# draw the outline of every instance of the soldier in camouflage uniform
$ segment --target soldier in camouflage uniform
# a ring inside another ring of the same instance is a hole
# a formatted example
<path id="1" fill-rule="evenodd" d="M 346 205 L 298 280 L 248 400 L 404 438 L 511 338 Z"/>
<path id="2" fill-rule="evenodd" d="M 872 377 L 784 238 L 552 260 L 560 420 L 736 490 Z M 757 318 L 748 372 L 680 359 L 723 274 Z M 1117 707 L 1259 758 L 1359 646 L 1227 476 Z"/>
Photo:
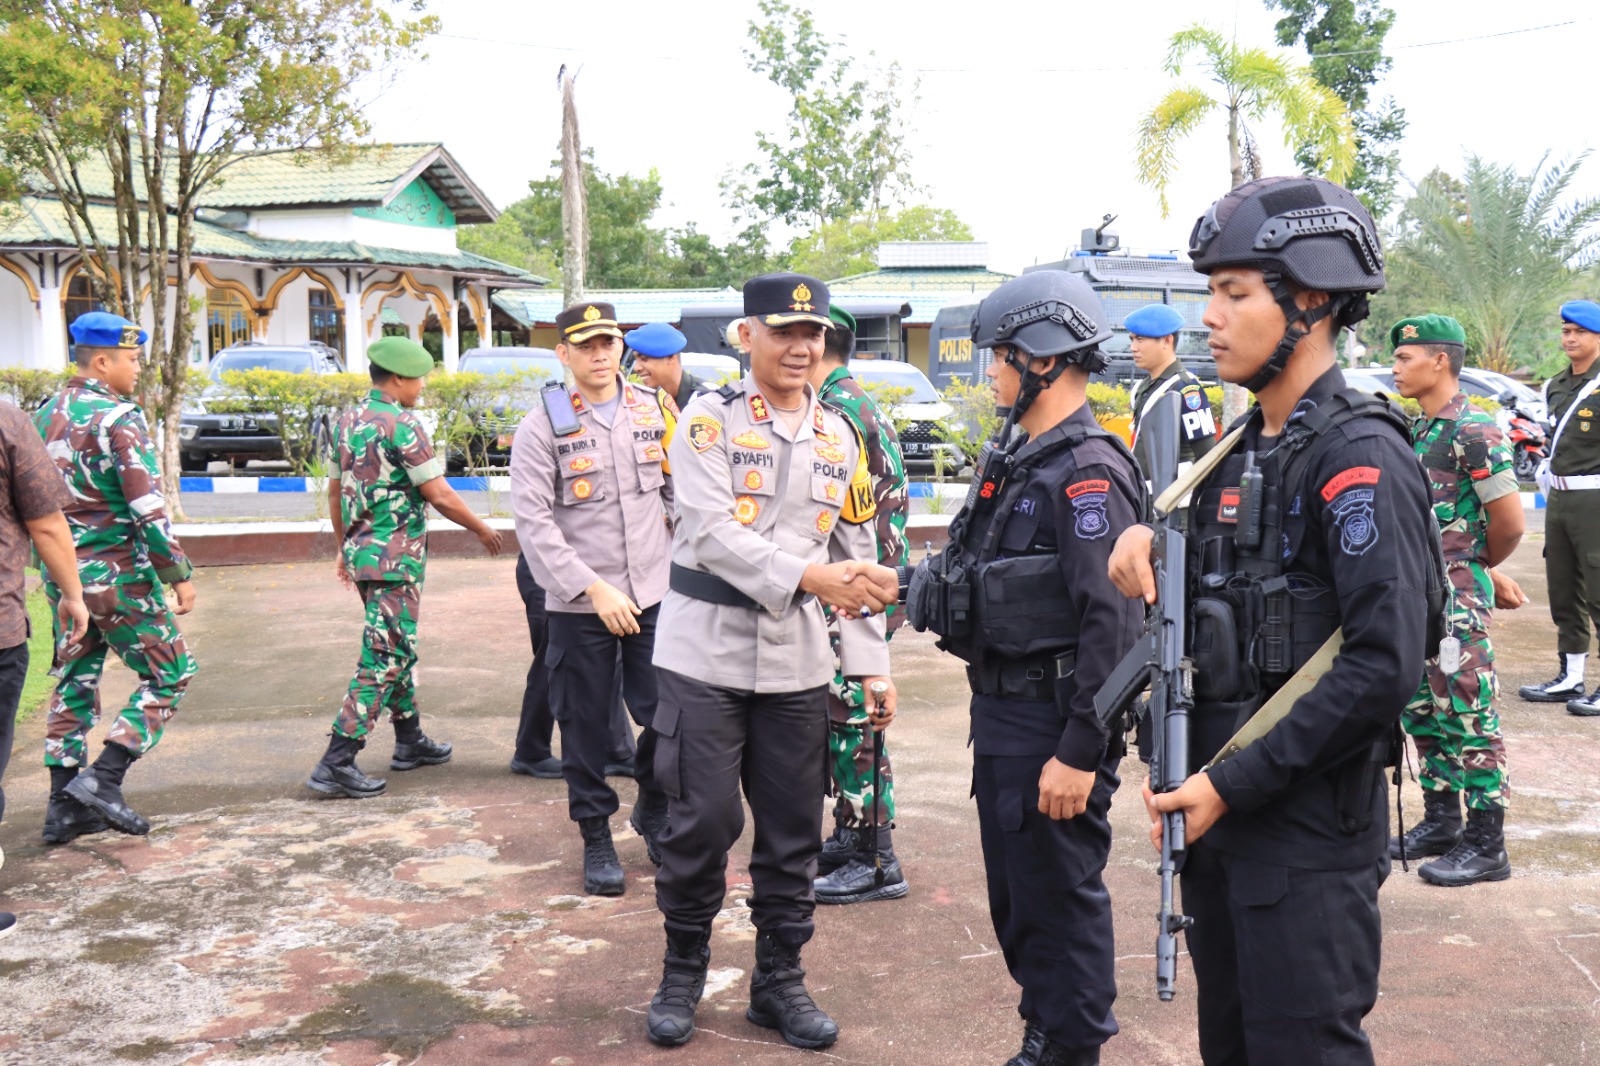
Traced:
<path id="1" fill-rule="evenodd" d="M 367 349 L 373 388 L 366 405 L 343 418 L 336 435 L 337 478 L 329 482 L 329 505 L 339 549 L 335 574 L 348 587 L 353 583 L 366 607 L 361 659 L 334 723 L 327 750 L 306 784 L 326 795 L 366 798 L 382 793 L 387 782 L 365 775 L 354 762 L 379 713 L 387 709 L 395 730 L 396 743 L 389 769 L 402 771 L 449 761 L 452 745 L 433 741 L 423 733 L 416 703 L 413 671 L 417 660 L 417 622 L 426 563 L 427 505 L 474 533 L 492 556 L 500 553 L 501 535 L 472 513 L 444 478 L 444 460 L 435 454 L 426 431 L 411 411 L 419 399 L 434 360 L 420 344 L 403 337 L 385 337 Z"/>
<path id="2" fill-rule="evenodd" d="M 1454 318 L 1432 314 L 1403 320 L 1391 328 L 1396 388 L 1405 396 L 1420 401 L 1424 414 L 1414 428 L 1414 447 L 1428 477 L 1450 581 L 1450 630 L 1401 720 L 1418 749 L 1425 804 L 1424 819 L 1391 845 L 1391 857 L 1443 856 L 1420 867 L 1420 877 L 1434 884 L 1454 886 L 1510 878 L 1510 865 L 1504 848 L 1503 823 L 1508 797 L 1505 747 L 1494 705 L 1498 689 L 1488 628 L 1496 597 L 1492 567 L 1507 558 L 1521 539 L 1525 521 L 1511 454 L 1496 423 L 1458 389 L 1465 349 L 1465 332 Z M 1462 830 L 1461 795 L 1465 791 L 1468 825 Z"/>
<path id="3" fill-rule="evenodd" d="M 76 545 L 79 575 L 93 624 L 82 642 L 57 648 L 58 685 L 47 715 L 45 755 L 53 786 L 45 833 L 51 842 L 67 841 L 104 823 L 133 836 L 149 833 L 149 822 L 128 807 L 120 790 L 129 765 L 157 745 L 196 667 L 160 586 L 172 584 L 179 614 L 189 613 L 195 602 L 191 565 L 171 531 L 160 487 L 160 473 L 142 409 L 131 399 L 140 373 L 141 347 L 148 335 L 127 319 L 103 312 L 82 315 L 71 324 L 77 373 L 35 416 L 35 422 L 73 498 L 64 511 Z M 85 736 L 100 715 L 99 686 L 108 649 L 141 679 L 107 736 L 101 754 L 87 772 L 80 772 L 86 758 Z M 45 573 L 44 588 L 53 605 L 61 599 L 61 585 Z"/>
<path id="4" fill-rule="evenodd" d="M 839 622 L 830 613 L 829 633 L 836 671 L 828 689 L 830 770 L 835 799 L 833 836 L 823 842 L 814 890 L 818 903 L 842 904 L 903 897 L 909 891 L 892 845 L 892 825 L 895 814 L 892 770 L 886 748 L 877 774 L 882 796 L 873 796 L 873 739 L 864 690 L 859 682 L 845 678 L 839 658 Z M 854 352 L 856 324 L 852 314 L 836 306 L 829 306 L 834 325 L 825 332 L 823 357 L 811 379 L 819 399 L 852 421 L 865 444 L 876 504 L 877 561 L 890 567 L 907 564 L 910 555 L 904 531 L 908 507 L 908 483 L 897 434 L 890 419 L 848 370 Z M 869 818 L 877 819 L 877 852 L 883 856 L 884 884 L 876 886 L 874 857 L 870 852 Z M 886 611 L 886 641 L 904 622 L 903 609 L 893 604 Z"/>

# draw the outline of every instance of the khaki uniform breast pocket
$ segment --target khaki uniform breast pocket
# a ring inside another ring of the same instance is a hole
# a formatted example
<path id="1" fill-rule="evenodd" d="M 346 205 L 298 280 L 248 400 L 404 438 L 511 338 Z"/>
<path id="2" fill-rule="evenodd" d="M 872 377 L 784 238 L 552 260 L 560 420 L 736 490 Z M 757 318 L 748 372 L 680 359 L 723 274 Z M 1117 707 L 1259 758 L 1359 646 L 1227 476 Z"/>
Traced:
<path id="1" fill-rule="evenodd" d="M 564 505 L 574 506 L 605 498 L 604 484 L 601 477 L 602 463 L 596 451 L 586 451 L 561 457 L 559 467 L 562 483 L 562 501 Z"/>
<path id="2" fill-rule="evenodd" d="M 640 492 L 660 490 L 664 483 L 662 463 L 665 456 L 664 449 L 659 441 L 634 442 L 634 454 Z"/>
<path id="3" fill-rule="evenodd" d="M 843 482 L 822 475 L 813 475 L 812 480 L 812 501 L 818 505 L 814 520 L 810 525 L 808 531 L 812 538 L 819 541 L 827 539 L 831 534 L 839 516 L 839 512 L 844 501 L 847 487 Z"/>

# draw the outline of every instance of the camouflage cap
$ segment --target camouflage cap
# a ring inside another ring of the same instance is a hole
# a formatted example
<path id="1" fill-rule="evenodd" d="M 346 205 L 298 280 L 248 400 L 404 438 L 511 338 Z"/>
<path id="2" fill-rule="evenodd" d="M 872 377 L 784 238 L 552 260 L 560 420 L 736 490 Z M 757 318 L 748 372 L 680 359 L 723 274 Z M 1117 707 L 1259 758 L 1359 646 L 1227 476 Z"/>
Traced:
<path id="1" fill-rule="evenodd" d="M 1434 313 L 1406 318 L 1399 321 L 1390 330 L 1391 349 L 1410 344 L 1426 344 L 1449 343 L 1465 346 L 1466 338 L 1463 327 L 1455 318 Z"/>
<path id="2" fill-rule="evenodd" d="M 397 375 L 410 378 L 424 377 L 434 369 L 434 359 L 422 345 L 406 337 L 390 336 L 379 340 L 368 347 L 367 358 L 372 364 Z"/>

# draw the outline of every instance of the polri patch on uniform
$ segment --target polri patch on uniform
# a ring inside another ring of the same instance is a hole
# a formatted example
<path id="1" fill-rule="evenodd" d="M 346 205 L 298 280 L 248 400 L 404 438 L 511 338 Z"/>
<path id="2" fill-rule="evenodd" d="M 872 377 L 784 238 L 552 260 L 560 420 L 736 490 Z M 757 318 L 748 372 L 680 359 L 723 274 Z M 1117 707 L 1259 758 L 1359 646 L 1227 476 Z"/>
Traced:
<path id="1" fill-rule="evenodd" d="M 742 525 L 748 526 L 754 523 L 760 512 L 760 504 L 751 496 L 739 496 L 736 501 L 734 516 Z"/>
<path id="2" fill-rule="evenodd" d="M 1333 477 L 1321 488 L 1321 495 L 1325 502 L 1331 503 L 1335 497 L 1354 486 L 1365 485 L 1375 485 L 1379 483 L 1381 472 L 1379 468 L 1366 466 L 1350 467 Z"/>
<path id="3" fill-rule="evenodd" d="M 825 510 L 820 512 L 816 521 L 816 528 L 818 532 L 826 534 L 830 532 L 833 524 L 834 518 L 833 512 Z"/>
<path id="4" fill-rule="evenodd" d="M 714 445 L 719 438 L 722 427 L 717 420 L 709 416 L 701 415 L 690 419 L 686 432 L 689 441 L 696 451 L 702 453 Z"/>
<path id="5" fill-rule="evenodd" d="M 730 439 L 733 444 L 750 449 L 763 450 L 770 448 L 770 442 L 752 428 Z"/>
<path id="6" fill-rule="evenodd" d="M 1109 523 L 1106 512 L 1107 495 L 1110 488 L 1110 481 L 1102 479 L 1090 479 L 1067 486 L 1065 493 L 1072 503 L 1076 514 L 1074 528 L 1075 535 L 1081 540 L 1094 540 L 1105 536 L 1109 530 Z"/>
<path id="7" fill-rule="evenodd" d="M 1368 488 L 1348 488 L 1330 504 L 1335 523 L 1341 534 L 1340 548 L 1348 555 L 1357 556 L 1366 553 L 1380 537 L 1373 506 L 1375 490 Z"/>
<path id="8" fill-rule="evenodd" d="M 1035 516 L 1037 507 L 1037 501 L 1034 497 L 1028 496 L 1022 496 L 1015 503 L 1013 509 L 1013 513 L 1019 513 L 1030 516 Z"/>

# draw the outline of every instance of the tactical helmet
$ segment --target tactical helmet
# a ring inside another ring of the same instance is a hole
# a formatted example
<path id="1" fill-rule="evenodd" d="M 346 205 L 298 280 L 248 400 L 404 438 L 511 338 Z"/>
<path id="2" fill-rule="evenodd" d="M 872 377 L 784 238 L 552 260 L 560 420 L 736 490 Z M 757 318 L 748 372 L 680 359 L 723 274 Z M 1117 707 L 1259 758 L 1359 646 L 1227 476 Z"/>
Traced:
<path id="1" fill-rule="evenodd" d="M 1227 264 L 1278 272 L 1306 290 L 1375 293 L 1385 286 L 1383 254 L 1371 215 L 1352 192 L 1332 182 L 1317 177 L 1267 177 L 1241 185 L 1217 201 L 1196 222 L 1191 233 L 1189 252 L 1195 270 L 1206 275 Z"/>
<path id="2" fill-rule="evenodd" d="M 1114 334 L 1098 295 L 1079 274 L 1056 270 L 1030 271 L 1001 285 L 981 301 L 972 320 L 972 339 L 977 347 L 992 348 L 999 344 L 1012 345 L 1034 358 L 1083 352 L 1081 358 L 1064 360 L 1084 365 L 1096 360 L 1103 366 L 1104 358 L 1088 351 Z"/>

